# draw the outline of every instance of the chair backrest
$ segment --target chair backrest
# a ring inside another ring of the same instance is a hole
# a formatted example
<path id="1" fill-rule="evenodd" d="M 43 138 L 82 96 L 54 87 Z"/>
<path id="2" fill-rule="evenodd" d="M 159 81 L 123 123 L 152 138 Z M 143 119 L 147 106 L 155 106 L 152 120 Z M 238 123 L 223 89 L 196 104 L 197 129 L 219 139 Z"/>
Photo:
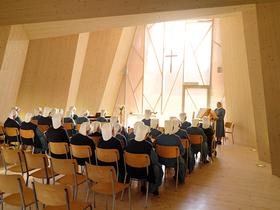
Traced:
<path id="1" fill-rule="evenodd" d="M 36 199 L 40 202 L 46 205 L 53 206 L 65 206 L 69 205 L 69 198 L 71 198 L 70 192 L 69 188 L 63 185 L 47 185 L 36 182 L 32 182 L 33 187 L 33 191 L 35 192 Z"/>
<path id="2" fill-rule="evenodd" d="M 5 127 L 5 133 L 6 135 L 12 137 L 20 135 L 19 134 L 19 132 L 17 128 L 13 127 Z"/>
<path id="3" fill-rule="evenodd" d="M 76 145 L 70 144 L 71 151 L 72 155 L 73 156 L 77 158 L 88 158 L 92 156 L 91 146 L 90 148 L 90 146 L 82 145 Z"/>
<path id="4" fill-rule="evenodd" d="M 233 123 L 231 122 L 225 122 L 225 128 L 229 128 L 230 129 L 232 127 Z"/>
<path id="5" fill-rule="evenodd" d="M 21 150 L 15 149 L 3 148 L 1 151 L 3 158 L 6 164 L 21 164 L 22 161 L 23 163 L 23 154 Z"/>
<path id="6" fill-rule="evenodd" d="M 180 156 L 179 146 L 178 148 L 178 146 L 168 146 L 156 144 L 156 153 L 157 153 L 159 157 L 166 158 L 176 158 Z"/>
<path id="7" fill-rule="evenodd" d="M 26 130 L 20 129 L 20 135 L 22 138 L 29 139 L 34 139 L 34 137 L 35 135 L 33 130 Z"/>
<path id="8" fill-rule="evenodd" d="M 0 136 L 5 135 L 4 129 L 3 125 L 0 125 Z"/>
<path id="9" fill-rule="evenodd" d="M 92 140 L 93 140 L 96 146 L 98 146 L 100 141 L 101 141 L 102 138 L 99 136 L 92 136 Z"/>
<path id="10" fill-rule="evenodd" d="M 65 142 L 49 142 L 49 144 L 50 152 L 54 154 L 60 155 L 64 154 L 68 154 L 69 152 L 69 147 L 67 143 Z"/>
<path id="11" fill-rule="evenodd" d="M 40 169 L 38 168 L 42 169 L 47 168 L 47 156 L 44 154 L 33 154 L 29 152 L 24 152 L 26 163 L 28 167 L 29 168 Z"/>
<path id="12" fill-rule="evenodd" d="M 203 136 L 201 135 L 189 135 L 189 136 L 191 143 L 192 144 L 197 145 L 202 143 L 203 141 Z"/>
<path id="13" fill-rule="evenodd" d="M 79 131 L 81 124 L 76 124 L 76 130 Z"/>
<path id="14" fill-rule="evenodd" d="M 101 166 L 93 165 L 86 163 L 86 170 L 87 178 L 93 181 L 93 182 L 102 183 L 112 183 L 112 181 L 117 182 L 117 179 L 115 169 L 113 166 Z"/>
<path id="15" fill-rule="evenodd" d="M 135 132 L 134 131 L 134 129 L 132 128 L 128 128 L 128 134 Z"/>
<path id="16" fill-rule="evenodd" d="M 49 125 L 40 125 L 39 123 L 38 127 L 40 130 L 40 131 L 44 133 L 45 132 L 49 129 Z"/>
<path id="17" fill-rule="evenodd" d="M 124 156 L 125 157 L 125 161 L 126 165 L 131 166 L 129 167 L 140 168 L 144 168 L 149 166 L 150 164 L 150 159 L 149 155 L 145 154 L 138 154 L 130 153 L 125 151 Z"/>
<path id="18" fill-rule="evenodd" d="M 38 120 L 32 119 L 31 122 L 32 123 L 36 125 L 38 125 Z"/>
<path id="19" fill-rule="evenodd" d="M 68 123 L 64 123 L 63 126 L 65 130 L 72 130 L 74 127 L 73 123 L 69 122 Z"/>
<path id="20" fill-rule="evenodd" d="M 188 139 L 186 138 L 182 139 L 181 138 L 181 142 L 184 148 L 187 149 L 190 147 L 190 144 Z"/>
<path id="21" fill-rule="evenodd" d="M 119 158 L 119 153 L 117 149 L 106 149 L 98 148 L 97 146 L 95 153 L 96 151 L 96 156 L 98 160 L 105 162 L 111 163 L 112 162 L 116 162 L 118 161 L 120 157 Z"/>
<path id="22" fill-rule="evenodd" d="M 55 173 L 67 175 L 71 175 L 78 171 L 78 167 L 77 162 L 75 159 L 59 159 L 51 158 L 50 160 L 52 169 Z"/>
<path id="23" fill-rule="evenodd" d="M 19 185 L 19 181 L 21 184 L 23 188 L 25 185 L 24 178 L 20 175 L 6 175 L 0 174 L 0 191 L 6 193 L 18 193 L 20 192 Z"/>

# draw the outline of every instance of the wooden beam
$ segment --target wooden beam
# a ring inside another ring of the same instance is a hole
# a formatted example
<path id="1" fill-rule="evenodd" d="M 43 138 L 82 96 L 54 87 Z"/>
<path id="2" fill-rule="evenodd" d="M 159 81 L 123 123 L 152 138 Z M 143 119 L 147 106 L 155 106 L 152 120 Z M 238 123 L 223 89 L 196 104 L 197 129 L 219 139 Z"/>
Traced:
<path id="1" fill-rule="evenodd" d="M 118 16 L 149 13 L 169 11 L 177 11 L 202 8 L 210 8 L 226 6 L 250 4 L 272 1 L 271 2 L 278 0 L 229 0 L 225 1 L 215 0 L 170 0 L 135 0 L 131 1 L 123 0 L 78 0 L 47 0 L 49 1 L 41 0 L 0 0 L 0 25 L 11 25 L 27 23 L 35 23 L 52 21 L 67 20 L 102 17 Z"/>

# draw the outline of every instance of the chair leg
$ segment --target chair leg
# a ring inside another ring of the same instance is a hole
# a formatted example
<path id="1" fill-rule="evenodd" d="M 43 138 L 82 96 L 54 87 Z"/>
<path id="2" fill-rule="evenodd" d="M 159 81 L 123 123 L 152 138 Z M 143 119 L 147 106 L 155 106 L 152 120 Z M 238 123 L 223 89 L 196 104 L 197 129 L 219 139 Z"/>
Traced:
<path id="1" fill-rule="evenodd" d="M 234 145 L 234 138 L 233 133 L 231 133 L 232 137 L 232 142 Z"/>
<path id="2" fill-rule="evenodd" d="M 148 200 L 148 195 L 149 191 L 148 193 L 149 187 L 149 183 L 150 182 L 146 181 L 146 195 L 145 204 L 145 208 L 149 207 L 148 206 L 147 204 Z"/>
<path id="3" fill-rule="evenodd" d="M 93 196 L 94 202 L 93 201 L 94 205 L 94 208 L 96 208 L 96 203 L 95 192 L 93 192 Z M 106 202 L 106 210 L 107 208 L 107 200 Z"/>
<path id="4" fill-rule="evenodd" d="M 115 200 L 115 194 L 113 194 L 112 197 L 112 210 L 115 210 L 115 202 L 116 198 Z"/>
<path id="5" fill-rule="evenodd" d="M 121 200 L 122 202 L 123 200 L 123 199 L 125 188 L 123 191 L 122 189 Z M 126 183 L 127 175 L 128 174 L 125 174 L 124 183 L 125 184 Z M 129 185 L 131 183 L 131 179 L 130 181 Z"/>
<path id="6" fill-rule="evenodd" d="M 129 202 L 129 210 L 133 209 L 132 208 L 131 203 L 131 184 L 130 182 L 128 190 Z"/>

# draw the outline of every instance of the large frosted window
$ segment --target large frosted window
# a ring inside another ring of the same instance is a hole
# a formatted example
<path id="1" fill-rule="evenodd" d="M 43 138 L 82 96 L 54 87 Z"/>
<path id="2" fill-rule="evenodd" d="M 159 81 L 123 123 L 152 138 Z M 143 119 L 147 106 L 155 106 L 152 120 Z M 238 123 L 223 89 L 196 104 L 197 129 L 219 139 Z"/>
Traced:
<path id="1" fill-rule="evenodd" d="M 210 84 L 210 74 L 212 39 L 212 20 L 205 20 L 201 21 L 180 21 L 166 22 L 147 25 L 145 33 L 144 77 L 143 96 L 143 109 L 152 109 L 162 121 L 168 118 L 172 115 L 178 116 L 181 111 L 185 111 L 191 113 L 202 107 L 206 107 L 208 99 L 207 88 Z M 194 86 L 204 86 L 201 90 Z"/>

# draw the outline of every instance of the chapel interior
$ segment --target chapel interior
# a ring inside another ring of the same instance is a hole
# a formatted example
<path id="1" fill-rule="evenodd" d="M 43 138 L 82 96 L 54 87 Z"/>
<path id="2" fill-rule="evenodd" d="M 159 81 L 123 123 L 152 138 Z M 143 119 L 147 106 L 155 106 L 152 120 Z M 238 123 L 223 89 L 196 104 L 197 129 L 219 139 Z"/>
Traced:
<path id="1" fill-rule="evenodd" d="M 133 210 L 148 209 L 158 210 L 215 209 L 280 209 L 280 112 L 279 105 L 280 83 L 280 0 L 274 0 L 160 0 L 139 1 L 111 0 L 96 1 L 84 0 L 53 0 L 49 1 L 27 0 L 12 1 L 2 0 L 0 4 L 0 126 L 3 126 L 13 107 L 20 107 L 19 115 L 21 119 L 38 107 L 50 107 L 64 110 L 64 114 L 75 105 L 77 116 L 87 111 L 92 119 L 104 109 L 107 116 L 117 116 L 121 125 L 128 130 L 132 128 L 135 122 L 143 119 L 147 109 L 152 111 L 151 116 L 159 119 L 159 127 L 164 127 L 165 121 L 172 117 L 179 118 L 180 113 L 185 112 L 189 123 L 205 109 L 216 110 L 216 102 L 221 102 L 226 112 L 224 121 L 231 123 L 227 133 L 215 150 L 217 156 L 209 158 L 209 164 L 204 164 L 196 157 L 193 172 L 186 174 L 185 182 L 177 187 L 172 176 L 176 170 L 165 171 L 158 197 L 149 193 L 147 200 L 136 181 L 131 183 L 131 204 Z M 123 201 L 121 193 L 117 194 L 115 204 L 110 196 L 96 194 L 95 208 L 92 194 L 88 200 L 93 209 L 129 209 L 129 194 L 125 190 Z M 2 152 L 4 147 L 5 131 L 0 132 L 0 176 L 5 174 Z M 26 209 L 19 206 L 5 203 L 5 193 L 0 182 L 0 203 L 4 200 L 3 209 Z M 87 194 L 87 182 L 78 187 L 77 200 L 84 201 Z M 31 191 L 33 178 L 30 178 L 27 186 Z M 33 203 L 30 209 L 37 209 Z M 81 173 L 87 173 L 81 167 Z M 51 209 L 68 209 L 56 207 Z M 7 174 L 15 174 L 9 170 Z M 50 185 L 54 184 L 50 178 Z"/>

